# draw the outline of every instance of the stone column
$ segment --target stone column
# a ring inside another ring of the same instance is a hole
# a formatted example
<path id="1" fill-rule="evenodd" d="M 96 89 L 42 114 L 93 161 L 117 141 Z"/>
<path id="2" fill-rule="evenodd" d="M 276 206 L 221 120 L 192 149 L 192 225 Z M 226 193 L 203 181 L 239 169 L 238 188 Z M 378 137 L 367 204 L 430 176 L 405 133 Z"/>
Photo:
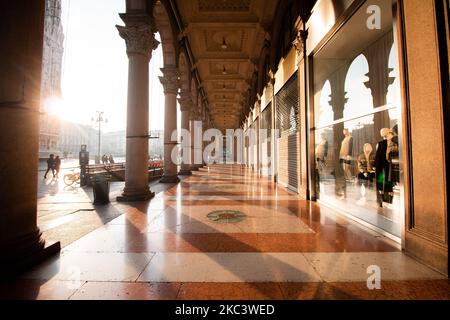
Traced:
<path id="1" fill-rule="evenodd" d="M 59 242 L 51 245 L 46 244 L 37 225 L 37 179 L 42 179 L 38 172 L 39 130 L 39 116 L 43 46 L 44 15 L 45 1 L 40 1 L 15 0 L 2 2 L 0 13 L 0 30 L 2 30 L 2 50 L 0 62 L 0 152 L 1 157 L 0 174 L 0 276 L 7 278 L 28 268 L 40 262 L 50 255 L 59 252 L 60 248 Z"/>
<path id="2" fill-rule="evenodd" d="M 164 88 L 165 100 L 164 145 L 164 173 L 160 183 L 178 183 L 180 180 L 177 174 L 177 165 L 172 160 L 172 152 L 179 142 L 171 140 L 172 133 L 177 129 L 177 96 L 180 85 L 180 77 L 178 69 L 173 66 L 161 68 L 163 75 L 160 80 Z"/>
<path id="3" fill-rule="evenodd" d="M 195 163 L 195 154 L 197 151 L 195 144 L 195 130 L 196 130 L 195 126 L 195 122 L 198 118 L 197 112 L 194 107 L 190 113 L 190 121 L 191 141 L 191 171 L 199 171 L 199 165 Z"/>
<path id="4" fill-rule="evenodd" d="M 190 112 L 193 108 L 193 104 L 192 99 L 189 93 L 182 93 L 179 102 L 181 110 L 181 128 L 186 130 L 190 132 L 191 136 L 194 134 L 190 130 Z M 186 158 L 190 160 L 186 163 L 183 161 L 181 165 L 181 169 L 178 174 L 181 176 L 187 176 L 192 175 L 191 166 L 191 158 L 192 160 L 191 153 L 192 153 L 191 146 L 191 139 L 188 141 L 182 141 L 182 146 L 183 160 L 186 155 Z"/>
<path id="5" fill-rule="evenodd" d="M 159 43 L 154 36 L 154 30 L 151 25 L 147 22 L 148 16 L 144 15 L 140 20 L 123 14 L 122 18 L 127 26 L 117 26 L 120 36 L 125 40 L 127 48 L 127 53 L 129 60 L 128 89 L 127 114 L 127 132 L 126 155 L 125 187 L 122 196 L 118 197 L 117 201 L 143 201 L 151 199 L 154 195 L 150 190 L 148 184 L 149 177 L 148 172 L 148 146 L 149 124 L 149 62 L 151 58 L 153 49 L 156 49 Z"/>

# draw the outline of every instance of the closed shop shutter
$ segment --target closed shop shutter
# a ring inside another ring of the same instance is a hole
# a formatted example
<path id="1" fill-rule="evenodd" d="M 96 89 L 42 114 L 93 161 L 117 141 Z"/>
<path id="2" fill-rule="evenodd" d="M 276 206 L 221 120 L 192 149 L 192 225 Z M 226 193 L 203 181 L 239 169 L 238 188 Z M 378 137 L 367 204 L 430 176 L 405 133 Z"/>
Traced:
<path id="1" fill-rule="evenodd" d="M 256 140 L 254 138 L 250 139 L 249 137 L 249 167 L 253 170 L 255 170 L 256 160 L 256 156 L 255 158 L 256 152 L 256 144 L 254 140 Z M 255 129 L 255 123 L 254 121 L 250 127 L 250 136 L 251 136 L 256 132 Z"/>
<path id="2" fill-rule="evenodd" d="M 271 141 L 271 137 L 272 107 L 270 103 L 262 112 L 261 119 L 260 147 L 261 153 L 261 174 L 264 176 L 272 176 L 271 163 L 272 165 L 271 156 L 271 147 L 272 149 Z"/>
<path id="3" fill-rule="evenodd" d="M 300 142 L 299 121 L 298 117 L 299 113 L 298 102 L 299 102 L 298 83 L 297 72 L 285 85 L 276 96 L 276 111 L 277 117 L 276 122 L 276 126 L 278 130 L 277 148 L 278 154 L 278 181 L 279 183 L 292 189 L 298 191 L 300 178 Z"/>
<path id="4" fill-rule="evenodd" d="M 248 128 L 244 133 L 244 150 L 243 159 L 244 163 L 247 167 L 249 166 L 248 149 L 248 141 L 247 136 Z"/>
<path id="5" fill-rule="evenodd" d="M 255 122 L 253 122 L 253 128 L 256 135 L 254 140 L 255 140 L 253 144 L 253 170 L 257 172 L 259 172 L 259 158 L 258 154 L 259 150 L 258 146 L 259 142 L 258 136 L 259 128 L 259 118 L 256 118 Z"/>

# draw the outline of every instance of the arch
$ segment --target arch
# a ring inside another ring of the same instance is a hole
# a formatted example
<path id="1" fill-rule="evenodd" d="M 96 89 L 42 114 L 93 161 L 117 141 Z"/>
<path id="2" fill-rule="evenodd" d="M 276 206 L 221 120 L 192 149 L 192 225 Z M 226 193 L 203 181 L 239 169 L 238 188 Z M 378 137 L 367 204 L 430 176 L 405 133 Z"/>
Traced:
<path id="1" fill-rule="evenodd" d="M 323 85 L 320 91 L 319 101 L 318 106 L 318 110 L 316 110 L 317 120 L 316 119 L 317 126 L 321 127 L 333 122 L 334 118 L 334 112 L 332 107 L 330 103 L 331 101 L 332 90 L 331 89 L 331 84 L 329 80 L 326 80 Z"/>
<path id="2" fill-rule="evenodd" d="M 367 59 L 364 54 L 361 54 L 355 58 L 350 65 L 345 80 L 345 91 L 347 94 L 348 99 L 344 107 L 344 118 L 366 113 L 370 113 L 373 109 L 373 100 L 371 90 L 364 84 L 369 80 L 368 76 L 369 72 L 369 64 Z M 373 122 L 373 116 L 346 123 L 346 127 L 350 129 L 355 125 L 362 124 L 361 121 L 368 124 Z"/>
<path id="3" fill-rule="evenodd" d="M 198 112 L 199 103 L 198 99 L 197 86 L 195 79 L 192 79 L 190 87 L 190 91 L 193 103 L 194 103 L 194 105 L 197 109 Z"/>
<path id="4" fill-rule="evenodd" d="M 197 94 L 198 110 L 200 115 L 203 116 L 204 112 L 204 103 L 202 99 L 202 97 L 200 91 L 198 91 Z"/>
<path id="5" fill-rule="evenodd" d="M 270 48 L 269 50 L 270 45 L 268 41 L 266 40 L 263 47 L 262 48 L 260 54 L 259 64 L 258 71 L 259 69 L 258 76 L 258 84 L 257 93 L 262 94 L 264 88 L 267 84 L 268 74 L 270 66 Z"/>
<path id="6" fill-rule="evenodd" d="M 190 92 L 191 87 L 190 82 L 190 78 L 189 65 L 187 57 L 185 51 L 182 49 L 180 52 L 178 60 L 178 65 L 180 73 L 180 81 L 181 91 L 187 93 L 185 92 Z"/>
<path id="7" fill-rule="evenodd" d="M 172 22 L 172 20 L 169 15 L 170 10 L 168 10 L 164 2 L 151 0 L 151 6 L 152 12 L 156 26 L 161 38 L 161 44 L 163 51 L 163 55 L 164 67 L 173 66 L 177 66 L 177 48 L 175 39 L 176 39 Z"/>
<path id="8" fill-rule="evenodd" d="M 401 104 L 400 80 L 398 74 L 398 53 L 395 44 L 393 44 L 390 50 L 388 66 L 389 70 L 389 78 L 394 79 L 392 83 L 388 86 L 386 99 L 387 103 L 395 106 L 398 108 L 389 110 L 389 116 L 391 120 L 399 120 L 401 115 L 400 102 Z"/>

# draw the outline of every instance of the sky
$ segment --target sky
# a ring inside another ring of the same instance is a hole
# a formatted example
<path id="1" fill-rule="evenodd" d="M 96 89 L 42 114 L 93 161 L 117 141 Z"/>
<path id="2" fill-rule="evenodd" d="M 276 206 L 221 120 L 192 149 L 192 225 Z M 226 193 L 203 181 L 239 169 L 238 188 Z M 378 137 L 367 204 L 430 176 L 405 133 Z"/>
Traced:
<path id="1" fill-rule="evenodd" d="M 65 36 L 62 82 L 62 99 L 59 113 L 63 119 L 79 123 L 90 124 L 96 110 L 104 111 L 109 122 L 103 126 L 105 131 L 115 131 L 124 130 L 126 126 L 127 83 L 128 75 L 128 59 L 126 53 L 125 41 L 120 37 L 115 25 L 124 25 L 118 14 L 125 12 L 125 0 L 62 0 L 62 20 Z M 153 55 L 150 65 L 150 130 L 162 130 L 164 121 L 164 100 L 163 89 L 158 78 L 161 74 L 160 69 L 162 65 L 162 51 L 160 45 Z"/>

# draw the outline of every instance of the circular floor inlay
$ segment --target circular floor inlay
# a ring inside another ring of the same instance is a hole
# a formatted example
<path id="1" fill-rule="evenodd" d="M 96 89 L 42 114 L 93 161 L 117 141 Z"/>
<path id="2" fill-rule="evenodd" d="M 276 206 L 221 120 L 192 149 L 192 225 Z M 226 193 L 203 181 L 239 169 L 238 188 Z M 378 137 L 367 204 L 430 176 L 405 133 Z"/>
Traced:
<path id="1" fill-rule="evenodd" d="M 220 210 L 209 213 L 207 216 L 208 218 L 209 219 L 216 222 L 225 223 L 237 223 L 243 221 L 246 217 L 246 216 L 243 212 L 231 210 Z"/>

